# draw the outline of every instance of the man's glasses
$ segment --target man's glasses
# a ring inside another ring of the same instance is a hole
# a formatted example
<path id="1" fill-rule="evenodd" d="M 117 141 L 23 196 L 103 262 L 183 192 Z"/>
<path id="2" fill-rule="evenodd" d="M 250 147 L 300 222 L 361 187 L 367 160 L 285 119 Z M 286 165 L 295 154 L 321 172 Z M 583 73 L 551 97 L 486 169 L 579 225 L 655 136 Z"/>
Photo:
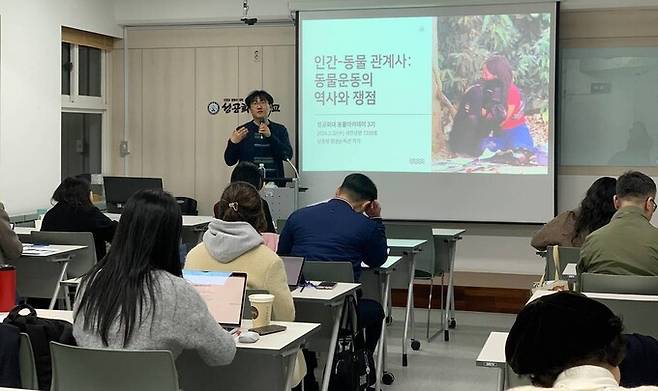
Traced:
<path id="1" fill-rule="evenodd" d="M 654 212 L 658 207 L 658 205 L 653 198 L 649 198 L 650 201 L 653 207 Z"/>

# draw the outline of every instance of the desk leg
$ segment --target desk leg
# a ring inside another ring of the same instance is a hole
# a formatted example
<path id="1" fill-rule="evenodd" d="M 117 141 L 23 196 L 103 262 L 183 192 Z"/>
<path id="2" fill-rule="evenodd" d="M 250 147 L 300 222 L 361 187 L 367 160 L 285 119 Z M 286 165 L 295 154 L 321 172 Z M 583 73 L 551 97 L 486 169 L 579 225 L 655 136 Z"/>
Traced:
<path id="1" fill-rule="evenodd" d="M 499 368 L 497 383 L 497 391 L 504 391 L 505 387 L 506 367 L 504 364 L 503 366 Z"/>
<path id="2" fill-rule="evenodd" d="M 446 310 L 444 314 L 445 327 L 444 330 L 444 340 L 449 341 L 450 316 L 454 313 L 454 290 L 453 281 L 454 271 L 455 253 L 456 241 L 452 240 L 448 241 L 450 246 L 450 265 L 449 270 L 447 294 L 446 303 Z"/>
<path id="3" fill-rule="evenodd" d="M 332 330 L 331 339 L 323 376 L 322 383 L 321 391 L 328 391 L 330 378 L 338 335 L 340 324 L 340 320 L 344 303 L 342 300 L 337 306 L 332 307 L 333 312 L 334 322 Z"/>
<path id="4" fill-rule="evenodd" d="M 386 341 L 386 325 L 388 313 L 388 306 L 385 304 L 383 305 L 385 318 L 382 321 L 382 328 L 379 340 L 378 346 L 376 370 L 376 377 L 375 390 L 379 391 L 381 388 L 381 383 L 385 367 Z M 384 279 L 385 279 L 383 291 L 383 303 L 387 303 L 388 301 L 390 290 L 390 274 L 386 272 Z M 381 274 L 379 278 L 381 280 Z"/>
<path id="5" fill-rule="evenodd" d="M 65 259 L 67 260 L 59 260 L 62 264 L 62 268 L 60 272 L 59 278 L 57 283 L 52 297 L 48 308 L 50 310 L 54 309 L 55 304 L 60 290 L 60 282 L 66 279 L 66 271 L 68 264 L 69 259 Z"/>
<path id="6" fill-rule="evenodd" d="M 296 385 L 292 384 L 293 380 L 294 371 L 296 363 L 297 352 L 302 348 L 296 349 L 290 351 L 286 354 L 283 355 L 284 363 L 287 362 L 286 376 L 285 381 L 285 385 L 284 390 L 289 391 Z M 303 378 L 302 381 L 303 384 Z"/>
<path id="7" fill-rule="evenodd" d="M 415 256 L 414 252 L 404 254 L 408 257 L 409 269 L 409 279 L 407 301 L 406 305 L 405 322 L 403 333 L 402 348 L 402 364 L 405 368 L 408 364 L 407 352 L 408 336 L 410 321 L 412 318 L 413 302 L 413 288 L 415 268 Z"/>

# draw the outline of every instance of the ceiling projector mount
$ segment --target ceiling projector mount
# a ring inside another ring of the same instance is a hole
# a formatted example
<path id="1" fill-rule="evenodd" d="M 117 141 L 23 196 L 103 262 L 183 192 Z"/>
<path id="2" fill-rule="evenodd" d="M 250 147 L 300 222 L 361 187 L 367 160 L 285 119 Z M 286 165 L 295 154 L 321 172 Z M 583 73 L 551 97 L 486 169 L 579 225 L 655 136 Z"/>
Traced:
<path id="1" fill-rule="evenodd" d="M 243 15 L 241 19 L 240 20 L 244 23 L 251 26 L 257 23 L 257 18 L 250 18 L 248 17 L 248 13 L 249 7 L 248 0 L 243 0 Z"/>

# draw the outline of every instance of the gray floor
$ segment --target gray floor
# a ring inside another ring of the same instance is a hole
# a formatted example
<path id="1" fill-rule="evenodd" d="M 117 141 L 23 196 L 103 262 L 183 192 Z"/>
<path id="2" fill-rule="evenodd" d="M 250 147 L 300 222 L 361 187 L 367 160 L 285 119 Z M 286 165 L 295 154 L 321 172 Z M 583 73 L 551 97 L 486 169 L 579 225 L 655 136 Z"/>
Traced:
<path id="1" fill-rule="evenodd" d="M 419 352 L 408 349 L 409 366 L 402 368 L 401 355 L 401 341 L 403 329 L 404 313 L 403 308 L 393 308 L 394 321 L 388 328 L 388 370 L 394 374 L 395 382 L 389 386 L 382 386 L 382 391 L 403 390 L 440 390 L 491 391 L 496 389 L 497 369 L 475 367 L 475 360 L 490 331 L 508 331 L 515 319 L 515 315 L 471 312 L 457 312 L 455 317 L 457 322 L 457 328 L 451 331 L 450 341 L 445 342 L 442 335 L 437 336 L 431 343 L 426 343 L 425 334 L 426 311 L 416 309 L 416 338 L 422 342 Z M 433 309 L 432 321 L 440 321 L 440 312 Z M 432 325 L 438 327 L 438 322 Z"/>

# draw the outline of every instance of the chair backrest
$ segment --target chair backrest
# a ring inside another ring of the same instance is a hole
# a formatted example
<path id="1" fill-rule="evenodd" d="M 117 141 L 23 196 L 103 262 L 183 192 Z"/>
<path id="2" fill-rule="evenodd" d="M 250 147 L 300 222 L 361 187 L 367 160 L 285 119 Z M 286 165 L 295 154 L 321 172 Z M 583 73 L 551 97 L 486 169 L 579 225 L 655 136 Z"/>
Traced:
<path id="1" fill-rule="evenodd" d="M 578 290 L 582 292 L 610 293 L 623 294 L 658 295 L 658 276 L 644 276 L 622 275 L 615 275 L 595 273 L 581 273 L 579 281 Z"/>
<path id="2" fill-rule="evenodd" d="M 313 261 L 305 260 L 302 272 L 305 280 L 329 281 L 350 283 L 354 283 L 354 274 L 352 264 L 351 262 L 327 261 Z"/>
<path id="3" fill-rule="evenodd" d="M 19 352 L 19 366 L 21 382 L 21 388 L 28 389 L 39 389 L 38 384 L 38 379 L 36 370 L 34 354 L 33 351 L 29 336 L 25 333 L 20 333 Z"/>
<path id="4" fill-rule="evenodd" d="M 138 351 L 132 350 L 94 349 L 65 345 L 51 341 L 52 375 L 51 391 L 83 390 L 106 391 L 120 390 L 125 391 L 179 391 L 178 377 L 172 353 L 165 350 Z"/>
<path id="5" fill-rule="evenodd" d="M 249 295 L 256 294 L 269 294 L 269 291 L 267 290 L 251 289 L 247 289 L 244 298 L 243 310 L 242 319 L 246 319 L 250 320 L 253 318 L 250 304 L 249 299 Z"/>
<path id="6" fill-rule="evenodd" d="M 176 197 L 176 201 L 180 208 L 183 215 L 198 215 L 197 205 L 197 201 L 195 199 L 187 197 Z"/>
<path id="7" fill-rule="evenodd" d="M 82 245 L 87 246 L 87 248 L 77 252 L 68 265 L 67 270 L 67 274 L 68 278 L 73 278 L 78 277 L 86 273 L 94 266 L 97 261 L 96 257 L 95 244 L 92 233 L 88 232 L 65 232 L 43 231 L 32 231 L 31 238 L 33 243 L 55 244 L 66 245 Z"/>
<path id="8" fill-rule="evenodd" d="M 658 339 L 658 302 L 654 296 L 648 295 L 634 295 L 634 297 L 622 296 L 615 294 L 591 293 L 584 293 L 589 297 L 604 304 L 614 313 L 622 319 L 625 333 L 634 333 L 651 336 Z"/>
<path id="9" fill-rule="evenodd" d="M 554 280 L 556 273 L 556 265 L 559 265 L 558 276 L 561 276 L 565 268 L 568 263 L 578 263 L 580 256 L 580 248 L 576 247 L 558 246 L 548 246 L 546 255 L 545 278 L 547 280 Z"/>

